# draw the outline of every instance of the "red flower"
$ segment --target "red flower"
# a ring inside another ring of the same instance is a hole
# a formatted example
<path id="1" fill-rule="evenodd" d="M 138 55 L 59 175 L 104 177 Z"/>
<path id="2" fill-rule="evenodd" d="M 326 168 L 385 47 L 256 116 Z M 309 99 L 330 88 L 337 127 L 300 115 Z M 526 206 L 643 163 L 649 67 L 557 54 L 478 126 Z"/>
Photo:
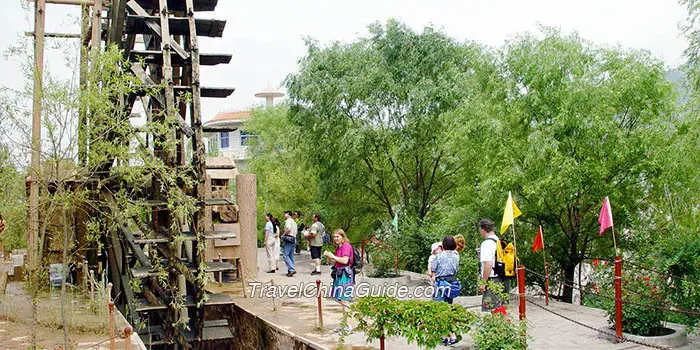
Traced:
<path id="1" fill-rule="evenodd" d="M 507 311 L 505 307 L 506 306 L 499 306 L 498 308 L 494 309 L 492 313 L 494 314 L 498 314 L 507 315 Z"/>
<path id="2" fill-rule="evenodd" d="M 592 265 L 595 267 L 597 267 L 599 265 L 600 261 L 600 259 L 593 259 L 592 261 Z"/>

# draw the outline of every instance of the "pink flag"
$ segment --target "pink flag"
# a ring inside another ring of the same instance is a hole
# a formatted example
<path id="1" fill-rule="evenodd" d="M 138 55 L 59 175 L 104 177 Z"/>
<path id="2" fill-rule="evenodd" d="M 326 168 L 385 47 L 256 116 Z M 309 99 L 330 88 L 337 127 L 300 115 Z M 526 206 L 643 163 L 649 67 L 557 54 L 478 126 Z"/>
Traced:
<path id="1" fill-rule="evenodd" d="M 602 235 L 606 229 L 613 226 L 613 220 L 611 208 L 609 199 L 606 195 L 603 205 L 601 209 L 600 214 L 598 221 L 600 225 L 600 235 Z"/>

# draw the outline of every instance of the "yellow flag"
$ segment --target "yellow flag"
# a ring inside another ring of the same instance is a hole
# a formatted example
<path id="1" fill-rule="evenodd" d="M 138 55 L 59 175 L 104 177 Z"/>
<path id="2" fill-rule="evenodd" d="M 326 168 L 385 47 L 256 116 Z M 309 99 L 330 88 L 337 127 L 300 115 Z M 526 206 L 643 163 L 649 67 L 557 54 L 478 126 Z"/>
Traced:
<path id="1" fill-rule="evenodd" d="M 504 212 L 503 218 L 501 226 L 501 235 L 505 232 L 509 226 L 514 224 L 514 218 L 518 217 L 522 214 L 514 201 L 512 197 L 511 192 L 509 192 L 507 202 L 505 207 Z"/>

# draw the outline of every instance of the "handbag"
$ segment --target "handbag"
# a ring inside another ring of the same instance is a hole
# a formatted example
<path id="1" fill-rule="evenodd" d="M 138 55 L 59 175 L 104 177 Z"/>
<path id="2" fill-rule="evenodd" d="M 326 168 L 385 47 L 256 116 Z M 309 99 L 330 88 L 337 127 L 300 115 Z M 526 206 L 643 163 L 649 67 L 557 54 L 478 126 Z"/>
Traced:
<path id="1" fill-rule="evenodd" d="M 296 242 L 296 237 L 289 235 L 285 235 L 287 234 L 283 235 L 283 240 L 285 243 L 286 244 L 295 244 Z"/>

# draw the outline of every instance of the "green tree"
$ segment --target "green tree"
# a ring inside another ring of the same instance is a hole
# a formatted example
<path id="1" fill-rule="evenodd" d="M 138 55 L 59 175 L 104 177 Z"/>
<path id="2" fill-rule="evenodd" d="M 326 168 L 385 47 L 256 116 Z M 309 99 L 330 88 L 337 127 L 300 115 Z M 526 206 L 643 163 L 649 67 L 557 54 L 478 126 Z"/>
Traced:
<path id="1" fill-rule="evenodd" d="M 673 104 L 673 88 L 665 78 L 663 64 L 645 52 L 606 48 L 591 44 L 575 34 L 565 35 L 553 29 L 543 28 L 540 37 L 532 34 L 520 35 L 505 45 L 498 56 L 498 72 L 491 76 L 492 89 L 487 99 L 464 104 L 455 116 L 454 124 L 462 138 L 453 146 L 477 148 L 481 156 L 473 187 L 464 186 L 460 197 L 464 207 L 474 208 L 493 217 L 500 218 L 508 191 L 512 191 L 524 214 L 519 220 L 520 232 L 531 232 L 519 238 L 520 253 L 527 240 L 531 243 L 537 224 L 542 224 L 546 232 L 547 252 L 565 273 L 565 279 L 573 281 L 575 267 L 592 249 L 607 256 L 613 256 L 613 244 L 610 232 L 599 238 L 597 218 L 602 199 L 608 195 L 612 201 L 619 245 L 624 245 L 629 236 L 636 234 L 635 223 L 650 206 L 646 200 L 653 180 L 662 174 L 663 147 L 671 132 Z M 564 289 L 564 301 L 572 302 L 572 288 Z M 469 117 L 480 112 L 484 118 Z"/>
<path id="2" fill-rule="evenodd" d="M 454 153 L 442 146 L 452 133 L 447 128 L 445 114 L 456 108 L 472 89 L 473 71 L 481 52 L 479 46 L 459 43 L 429 26 L 420 34 L 392 19 L 384 26 L 377 24 L 370 26 L 370 35 L 350 44 L 334 43 L 324 49 L 312 41 L 308 41 L 308 54 L 301 60 L 299 72 L 289 76 L 287 81 L 291 102 L 291 121 L 302 127 L 307 135 L 307 151 L 311 158 L 317 160 L 322 182 L 329 188 L 339 193 L 359 188 L 372 194 L 372 204 L 381 208 L 390 220 L 399 206 L 409 215 L 424 220 L 432 208 L 455 187 L 455 178 L 462 167 L 455 159 Z"/>

